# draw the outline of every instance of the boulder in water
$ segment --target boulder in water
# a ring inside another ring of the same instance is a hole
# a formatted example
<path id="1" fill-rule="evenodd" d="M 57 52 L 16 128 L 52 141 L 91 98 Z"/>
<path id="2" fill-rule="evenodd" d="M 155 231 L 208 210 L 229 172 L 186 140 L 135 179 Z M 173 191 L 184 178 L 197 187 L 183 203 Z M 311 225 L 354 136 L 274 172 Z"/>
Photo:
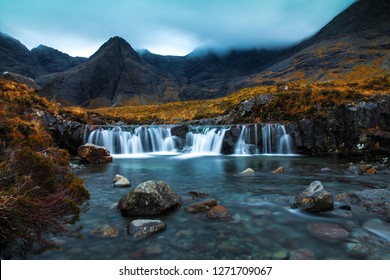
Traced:
<path id="1" fill-rule="evenodd" d="M 134 220 L 127 226 L 128 234 L 137 239 L 140 239 L 165 230 L 167 226 L 168 225 L 159 220 L 146 220 L 140 219 L 138 220 Z"/>
<path id="2" fill-rule="evenodd" d="M 181 201 L 181 197 L 171 189 L 171 188 L 165 181 L 148 181 L 138 185 L 135 189 L 123 196 L 118 203 L 118 208 L 123 216 L 155 216 L 169 211 L 179 206 Z"/>
<path id="3" fill-rule="evenodd" d="M 309 187 L 305 189 L 302 193 L 296 196 L 291 206 L 293 208 L 298 208 L 303 209 L 308 211 L 317 212 L 331 210 L 333 209 L 333 196 L 328 192 L 325 189 L 320 181 L 313 181 Z"/>
<path id="4" fill-rule="evenodd" d="M 109 151 L 104 147 L 88 143 L 83 145 L 78 148 L 78 153 L 79 161 L 83 163 L 90 163 L 94 164 L 99 163 L 107 163 L 112 162 L 112 157 Z"/>
<path id="5" fill-rule="evenodd" d="M 273 171 L 272 172 L 272 173 L 279 174 L 285 173 L 285 169 L 283 167 L 279 167 Z"/>
<path id="6" fill-rule="evenodd" d="M 131 185 L 128 179 L 119 174 L 115 174 L 117 175 L 115 176 L 113 181 L 114 183 L 114 187 L 121 188 L 131 187 L 129 186 Z"/>
<path id="7" fill-rule="evenodd" d="M 229 211 L 228 213 L 228 209 L 226 207 L 219 205 L 217 206 L 215 206 L 208 211 L 207 216 L 210 219 L 227 219 L 231 217 Z"/>
<path id="8" fill-rule="evenodd" d="M 255 176 L 255 171 L 253 169 L 249 168 L 246 169 L 239 174 L 239 176 L 246 177 Z"/>

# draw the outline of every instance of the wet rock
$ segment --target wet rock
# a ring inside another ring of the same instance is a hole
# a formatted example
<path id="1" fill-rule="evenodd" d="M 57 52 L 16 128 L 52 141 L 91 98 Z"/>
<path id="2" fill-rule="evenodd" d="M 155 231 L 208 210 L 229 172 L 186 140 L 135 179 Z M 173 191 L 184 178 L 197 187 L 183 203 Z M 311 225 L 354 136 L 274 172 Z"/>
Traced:
<path id="1" fill-rule="evenodd" d="M 253 169 L 249 168 L 246 169 L 239 174 L 239 176 L 247 177 L 254 176 L 255 176 L 255 171 Z"/>
<path id="2" fill-rule="evenodd" d="M 113 180 L 114 184 L 114 187 L 119 188 L 123 188 L 130 187 L 131 184 L 130 183 L 128 179 L 119 174 L 116 174 L 116 175 Z"/>
<path id="3" fill-rule="evenodd" d="M 106 224 L 102 224 L 104 225 L 100 225 L 95 229 L 91 232 L 94 235 L 102 237 L 117 237 L 118 235 L 118 231 L 115 227 L 111 227 L 113 226 Z"/>
<path id="4" fill-rule="evenodd" d="M 176 125 L 178 126 L 173 126 L 171 129 L 171 134 L 172 136 L 176 136 L 180 138 L 185 139 L 186 137 L 186 135 L 189 131 L 189 127 L 186 125 Z"/>
<path id="5" fill-rule="evenodd" d="M 307 229 L 315 236 L 322 239 L 329 240 L 344 240 L 349 236 L 349 232 L 341 226 L 337 224 L 329 223 L 311 223 L 307 225 Z"/>
<path id="6" fill-rule="evenodd" d="M 78 148 L 78 153 L 79 161 L 83 163 L 90 163 L 94 164 L 97 163 L 107 163 L 112 162 L 112 157 L 109 152 L 106 148 L 102 146 L 98 146 L 93 144 L 87 143 L 87 144 L 83 145 Z"/>
<path id="7" fill-rule="evenodd" d="M 206 210 L 208 210 L 215 206 L 217 206 L 217 201 L 214 199 L 209 199 L 211 200 L 207 200 L 194 203 L 186 207 L 185 210 L 189 212 L 194 213 L 200 212 Z"/>
<path id="8" fill-rule="evenodd" d="M 136 188 L 121 198 L 118 204 L 118 208 L 123 215 L 128 216 L 156 216 L 176 208 L 180 205 L 181 197 L 171 189 L 171 188 L 165 181 L 148 181 L 138 185 Z"/>
<path id="9" fill-rule="evenodd" d="M 352 193 L 342 193 L 336 197 L 337 201 L 345 203 L 349 205 L 359 205 L 364 209 L 370 212 L 376 213 L 384 218 L 388 221 L 390 221 L 390 190 L 384 189 L 372 189 L 366 190 L 360 192 Z"/>
<path id="10" fill-rule="evenodd" d="M 191 196 L 196 198 L 201 197 L 207 197 L 208 195 L 208 193 L 196 191 L 190 191 L 189 193 Z"/>
<path id="11" fill-rule="evenodd" d="M 278 167 L 278 168 L 272 171 L 272 173 L 279 174 L 285 173 L 285 171 L 283 167 Z"/>
<path id="12" fill-rule="evenodd" d="M 311 250 L 306 248 L 301 248 L 303 249 L 299 249 L 290 251 L 289 256 L 289 260 L 316 260 L 316 256 L 315 255 Z"/>
<path id="13" fill-rule="evenodd" d="M 333 208 L 333 196 L 328 192 L 325 189 L 320 181 L 315 181 L 310 184 L 311 185 L 300 194 L 296 196 L 290 208 L 298 208 L 303 209 L 309 211 L 316 212 L 332 210 Z"/>
<path id="14" fill-rule="evenodd" d="M 351 165 L 348 169 L 348 174 L 352 175 L 353 176 L 359 176 L 363 175 L 363 172 L 359 166 L 355 165 Z"/>
<path id="15" fill-rule="evenodd" d="M 370 252 L 370 249 L 366 246 L 360 243 L 354 243 L 350 242 L 346 244 L 347 249 L 347 253 L 356 258 L 363 259 L 367 259 Z"/>
<path id="16" fill-rule="evenodd" d="M 208 211 L 207 216 L 210 219 L 226 219 L 231 217 L 229 213 L 227 208 L 223 206 L 219 205 L 217 206 L 215 206 Z"/>
<path id="17" fill-rule="evenodd" d="M 141 239 L 156 233 L 164 231 L 168 225 L 163 222 L 159 220 L 145 220 L 139 219 L 141 220 L 134 220 L 127 226 L 128 234 L 132 236 L 133 238 L 137 239 Z"/>

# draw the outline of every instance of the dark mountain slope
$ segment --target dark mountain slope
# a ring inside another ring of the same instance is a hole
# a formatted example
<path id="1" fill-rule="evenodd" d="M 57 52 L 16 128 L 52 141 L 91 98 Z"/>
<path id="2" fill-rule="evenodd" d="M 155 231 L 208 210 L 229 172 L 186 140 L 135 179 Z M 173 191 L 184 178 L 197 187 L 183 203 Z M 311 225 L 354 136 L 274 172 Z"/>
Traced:
<path id="1" fill-rule="evenodd" d="M 108 41 L 92 56 L 85 63 L 64 72 L 38 77 L 37 82 L 44 86 L 40 93 L 52 100 L 52 98 L 65 104 L 74 104 L 93 107 L 100 106 L 157 103 L 178 100 L 179 89 L 174 79 L 160 69 L 156 68 L 144 61 L 139 56 L 126 41 L 118 37 L 114 37 Z"/>
<path id="2" fill-rule="evenodd" d="M 44 73 L 44 71 L 41 66 L 37 64 L 29 50 L 19 41 L 12 37 L 6 34 L 0 32 L 0 73 L 7 71 L 12 72 L 26 76 L 32 78 L 34 78 Z"/>
<path id="3" fill-rule="evenodd" d="M 390 60 L 390 1 L 384 0 L 361 0 L 356 2 L 335 18 L 315 35 L 295 47 L 289 57 L 280 61 L 255 78 L 260 79 L 275 79 L 279 81 L 299 80 L 312 81 L 346 80 L 355 81 L 379 75 L 390 74 L 389 64 Z"/>
<path id="4" fill-rule="evenodd" d="M 76 57 L 72 57 L 53 48 L 41 45 L 32 49 L 31 53 L 36 62 L 43 68 L 46 73 L 62 72 L 66 70 L 74 67 L 86 61 L 88 58 Z"/>

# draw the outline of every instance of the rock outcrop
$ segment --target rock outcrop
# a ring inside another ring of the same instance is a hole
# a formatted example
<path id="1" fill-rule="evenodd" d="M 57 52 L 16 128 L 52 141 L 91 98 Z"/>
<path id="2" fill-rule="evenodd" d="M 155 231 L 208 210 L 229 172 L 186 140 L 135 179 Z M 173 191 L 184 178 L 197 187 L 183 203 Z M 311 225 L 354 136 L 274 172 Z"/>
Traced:
<path id="1" fill-rule="evenodd" d="M 171 188 L 165 181 L 148 181 L 138 185 L 136 188 L 121 198 L 118 204 L 119 211 L 125 216 L 135 216 L 139 217 L 146 216 L 156 216 L 177 208 L 181 202 L 181 197 L 171 189 Z"/>
<path id="2" fill-rule="evenodd" d="M 90 163 L 94 164 L 101 163 L 108 163 L 112 162 L 112 157 L 109 152 L 106 148 L 102 146 L 98 146 L 93 144 L 88 143 L 84 145 L 83 145 L 78 148 L 78 153 L 79 161 L 82 163 Z"/>

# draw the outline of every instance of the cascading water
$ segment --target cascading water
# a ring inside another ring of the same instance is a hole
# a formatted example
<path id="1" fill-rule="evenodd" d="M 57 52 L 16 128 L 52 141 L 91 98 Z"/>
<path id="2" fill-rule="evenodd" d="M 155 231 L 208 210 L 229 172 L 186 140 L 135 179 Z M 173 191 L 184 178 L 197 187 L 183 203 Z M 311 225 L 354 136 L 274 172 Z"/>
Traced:
<path id="1" fill-rule="evenodd" d="M 109 150 L 111 154 L 134 154 L 152 152 L 172 152 L 176 151 L 175 142 L 176 137 L 171 135 L 170 127 L 149 127 L 145 126 L 135 127 L 124 127 L 129 130 L 123 130 L 121 127 L 117 126 L 113 128 L 106 129 L 101 128 L 91 132 L 88 138 L 88 142 L 102 146 L 104 146 Z"/>
<path id="2" fill-rule="evenodd" d="M 262 127 L 262 134 L 263 154 L 273 154 L 275 153 L 280 154 L 292 154 L 292 140 L 290 136 L 286 132 L 284 125 L 276 124 L 269 124 Z"/>
<path id="3" fill-rule="evenodd" d="M 180 151 L 184 153 L 199 154 L 220 154 L 224 143 L 226 131 L 234 127 L 214 127 L 208 126 L 190 127 L 184 139 L 172 135 L 170 126 L 117 126 L 107 128 L 102 127 L 97 130 L 91 132 L 87 138 L 87 142 L 107 147 L 111 154 L 139 154 L 157 152 L 169 153 Z M 275 124 L 263 125 L 260 130 L 257 125 L 252 125 L 234 126 L 240 133 L 232 151 L 238 155 L 247 155 L 263 153 L 264 154 L 292 154 L 292 138 L 287 134 L 284 125 Z"/>
<path id="4" fill-rule="evenodd" d="M 197 127 L 190 129 L 186 136 L 186 151 L 190 151 L 192 153 L 199 153 L 220 154 L 224 138 L 227 128 L 219 128 L 207 127 L 199 128 L 201 127 Z"/>

